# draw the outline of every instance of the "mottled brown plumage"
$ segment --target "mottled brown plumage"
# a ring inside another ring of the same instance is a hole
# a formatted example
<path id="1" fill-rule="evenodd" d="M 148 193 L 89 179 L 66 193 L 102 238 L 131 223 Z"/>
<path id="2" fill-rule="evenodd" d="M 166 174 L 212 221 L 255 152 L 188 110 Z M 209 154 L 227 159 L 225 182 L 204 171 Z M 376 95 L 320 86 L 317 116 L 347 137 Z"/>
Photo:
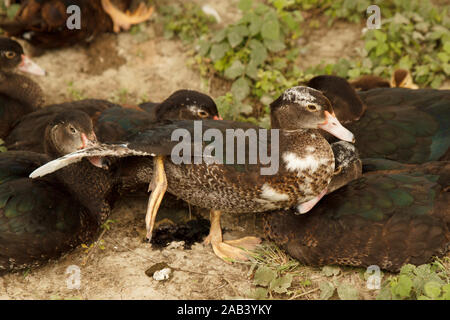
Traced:
<path id="1" fill-rule="evenodd" d="M 248 160 L 241 164 L 232 164 L 227 158 L 220 157 L 218 149 L 215 160 L 221 159 L 222 163 L 211 163 L 177 164 L 164 157 L 171 155 L 177 142 L 172 141 L 175 128 L 183 131 L 183 135 L 191 137 L 195 134 L 197 124 L 191 121 L 170 121 L 142 132 L 121 146 L 93 148 L 56 160 L 34 172 L 32 176 L 39 176 L 58 169 L 88 156 L 124 156 L 128 155 L 155 156 L 153 171 L 144 166 L 143 171 L 137 170 L 136 174 L 151 182 L 152 192 L 147 217 L 147 236 L 150 238 L 159 204 L 167 187 L 171 193 L 192 204 L 211 209 L 211 232 L 209 238 L 217 255 L 224 259 L 229 258 L 245 259 L 238 246 L 251 246 L 258 243 L 257 239 L 246 238 L 226 243 L 222 241 L 220 226 L 220 211 L 241 213 L 246 212 L 261 212 L 278 208 L 285 208 L 298 205 L 299 212 L 306 212 L 320 199 L 333 175 L 335 162 L 332 150 L 328 143 L 318 132 L 319 127 L 345 139 L 353 141 L 353 135 L 340 125 L 338 121 L 332 116 L 333 110 L 329 101 L 319 91 L 305 87 L 295 87 L 285 91 L 283 95 L 271 105 L 271 114 L 272 128 L 280 131 L 280 140 L 268 143 L 259 130 L 257 141 L 266 142 L 267 150 L 271 150 L 270 143 L 279 145 L 279 153 L 273 151 L 274 161 L 278 160 L 279 166 L 269 175 L 261 175 L 262 163 L 251 164 Z M 250 125 L 230 122 L 205 120 L 201 123 L 204 129 L 214 129 L 223 133 L 228 129 L 249 128 Z M 188 160 L 211 160 L 211 157 L 194 154 L 187 155 Z M 256 144 L 244 139 L 245 150 Z M 200 141 L 201 151 L 208 143 Z M 310 200 L 314 200 L 309 207 L 304 205 Z M 226 145 L 229 151 L 232 146 Z M 195 142 L 192 146 L 196 149 Z"/>

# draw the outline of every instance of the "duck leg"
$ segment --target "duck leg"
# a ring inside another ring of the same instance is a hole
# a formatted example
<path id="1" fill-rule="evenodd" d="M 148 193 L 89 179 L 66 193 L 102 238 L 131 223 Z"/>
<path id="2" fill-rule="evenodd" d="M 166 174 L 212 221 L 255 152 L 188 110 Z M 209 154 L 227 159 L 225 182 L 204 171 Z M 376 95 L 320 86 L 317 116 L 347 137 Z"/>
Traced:
<path id="1" fill-rule="evenodd" d="M 145 21 L 149 19 L 153 12 L 154 7 L 147 8 L 144 3 L 140 3 L 138 8 L 132 14 L 128 11 L 125 13 L 121 11 L 111 3 L 111 0 L 101 0 L 102 6 L 104 10 L 111 18 L 114 24 L 114 32 L 119 33 L 121 28 L 127 31 L 133 24 L 137 24 Z"/>
<path id="2" fill-rule="evenodd" d="M 244 250 L 239 248 L 240 247 L 250 250 L 254 249 L 261 241 L 259 238 L 253 237 L 245 237 L 241 239 L 233 240 L 224 242 L 222 239 L 222 233 L 221 229 L 220 220 L 221 212 L 218 210 L 211 210 L 210 215 L 211 224 L 210 233 L 205 240 L 204 243 L 207 244 L 211 243 L 214 253 L 220 258 L 226 262 L 230 263 L 234 260 L 246 261 L 248 258 Z"/>
<path id="3" fill-rule="evenodd" d="M 146 238 L 149 243 L 152 237 L 152 232 L 155 224 L 156 216 L 162 200 L 167 189 L 167 180 L 164 168 L 164 156 L 158 156 L 154 158 L 154 167 L 152 180 L 150 183 L 149 188 L 152 192 L 149 199 L 145 221 L 146 221 L 146 225 L 147 233 Z"/>

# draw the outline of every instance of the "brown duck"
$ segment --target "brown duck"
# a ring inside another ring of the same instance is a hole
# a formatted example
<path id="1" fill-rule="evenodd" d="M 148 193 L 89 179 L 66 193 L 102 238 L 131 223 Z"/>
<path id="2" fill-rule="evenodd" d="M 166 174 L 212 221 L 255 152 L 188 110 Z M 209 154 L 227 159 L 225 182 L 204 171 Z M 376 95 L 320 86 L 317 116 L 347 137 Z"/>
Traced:
<path id="1" fill-rule="evenodd" d="M 28 58 L 24 53 L 22 46 L 17 42 L 11 39 L 4 37 L 0 37 L 0 131 L 0 138 L 3 139 L 10 133 L 16 121 L 25 115 L 39 108 L 44 102 L 43 92 L 38 84 L 26 76 L 16 73 L 15 71 L 26 72 L 37 75 L 43 75 L 46 73 Z"/>
<path id="2" fill-rule="evenodd" d="M 171 154 L 176 144 L 171 138 L 174 130 L 181 129 L 193 136 L 196 123 L 189 121 L 171 121 L 164 125 L 154 127 L 142 132 L 122 145 L 105 145 L 81 151 L 51 162 L 33 173 L 31 177 L 37 177 L 62 168 L 87 156 L 156 156 L 153 169 L 146 166 L 135 173 L 151 183 L 152 193 L 150 198 L 146 221 L 149 239 L 153 228 L 157 211 L 166 189 L 171 193 L 194 205 L 211 209 L 211 231 L 208 239 L 211 243 L 216 254 L 221 258 L 246 259 L 240 247 L 252 248 L 260 239 L 249 237 L 223 243 L 220 228 L 220 216 L 222 211 L 235 213 L 254 212 L 262 212 L 279 208 L 297 207 L 300 212 L 307 212 L 324 195 L 334 172 L 334 156 L 330 145 L 319 133 L 318 128 L 326 130 L 345 140 L 353 141 L 353 135 L 338 123 L 329 101 L 319 91 L 305 87 L 295 87 L 285 91 L 283 95 L 271 104 L 271 113 L 272 129 L 279 129 L 279 170 L 273 175 L 261 175 L 262 164 L 252 164 L 247 160 L 242 165 L 213 163 L 189 164 L 176 164 L 164 157 Z M 214 129 L 224 133 L 228 129 L 242 129 L 255 128 L 244 124 L 226 121 L 210 121 L 206 120 L 201 122 L 204 129 Z"/>
<path id="3" fill-rule="evenodd" d="M 63 103 L 46 107 L 31 113 L 16 121 L 14 128 L 5 140 L 5 144 L 8 150 L 25 150 L 37 152 L 43 152 L 42 136 L 46 126 L 55 116 L 68 110 L 79 110 L 89 114 L 94 124 L 94 129 L 99 140 L 103 142 L 118 142 L 135 133 L 139 132 L 140 128 L 145 128 L 160 121 L 167 119 L 208 119 L 219 118 L 217 107 L 213 100 L 205 94 L 191 90 L 178 90 L 172 94 L 164 101 L 155 105 L 151 114 L 138 107 L 118 105 L 105 100 L 91 99 Z"/>
<path id="4" fill-rule="evenodd" d="M 450 162 L 446 161 L 429 163 L 421 165 L 407 165 L 381 159 L 370 160 L 372 166 L 390 170 L 371 172 L 328 195 L 307 215 L 297 216 L 292 211 L 274 212 L 265 216 L 265 232 L 267 237 L 277 243 L 292 256 L 307 265 L 318 266 L 333 264 L 367 267 L 373 264 L 390 271 L 397 271 L 406 263 L 418 265 L 430 262 L 434 256 L 441 256 L 447 252 L 450 246 Z M 352 179 L 347 173 L 342 172 L 341 180 Z"/>
<path id="5" fill-rule="evenodd" d="M 71 179 L 71 175 L 51 175 L 41 179 L 32 180 L 27 177 L 31 172 L 51 159 L 97 143 L 91 120 L 87 115 L 79 111 L 67 111 L 52 120 L 45 129 L 45 136 L 41 137 L 45 142 L 46 154 L 21 151 L 11 151 L 0 153 L 0 273 L 23 269 L 40 265 L 50 259 L 54 259 L 83 243 L 91 241 L 98 232 L 101 220 L 97 214 L 107 212 L 110 205 L 110 199 L 102 197 L 98 191 L 95 197 L 86 197 L 87 190 L 99 189 L 100 181 L 95 184 L 89 184 L 89 178 L 92 172 L 101 172 L 103 175 L 106 171 L 88 164 L 83 179 L 74 184 Z M 79 173 L 76 166 L 86 166 L 82 162 L 67 171 L 75 170 Z"/>
<path id="6" fill-rule="evenodd" d="M 337 118 L 349 128 L 356 136 L 356 145 L 360 154 L 361 158 L 383 158 L 406 163 L 418 164 L 430 161 L 445 160 L 450 160 L 450 133 L 448 125 L 450 121 L 450 90 L 419 89 L 415 90 L 400 88 L 380 88 L 356 93 L 345 79 L 334 76 L 317 76 L 309 81 L 308 85 L 322 92 L 331 102 L 335 111 Z"/>

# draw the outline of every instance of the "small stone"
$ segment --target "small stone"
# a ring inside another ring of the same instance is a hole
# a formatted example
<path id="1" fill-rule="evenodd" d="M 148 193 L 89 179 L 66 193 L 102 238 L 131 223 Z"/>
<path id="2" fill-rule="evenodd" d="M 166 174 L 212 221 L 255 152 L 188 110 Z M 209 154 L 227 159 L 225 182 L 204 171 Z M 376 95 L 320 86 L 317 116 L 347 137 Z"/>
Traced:
<path id="1" fill-rule="evenodd" d="M 155 273 L 162 270 L 166 268 L 169 268 L 169 265 L 165 262 L 160 262 L 162 263 L 158 263 L 152 266 L 144 272 L 149 277 L 153 277 Z"/>
<path id="2" fill-rule="evenodd" d="M 161 281 L 168 280 L 171 272 L 171 269 L 169 268 L 164 268 L 164 269 L 157 271 L 153 274 L 153 279 L 157 281 Z"/>

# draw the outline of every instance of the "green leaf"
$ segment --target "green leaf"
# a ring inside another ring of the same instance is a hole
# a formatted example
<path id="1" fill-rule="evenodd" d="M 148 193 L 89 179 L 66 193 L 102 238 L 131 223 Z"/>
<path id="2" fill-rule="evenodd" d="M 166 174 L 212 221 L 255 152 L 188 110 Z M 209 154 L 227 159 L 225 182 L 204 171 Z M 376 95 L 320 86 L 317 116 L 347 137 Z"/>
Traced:
<path id="1" fill-rule="evenodd" d="M 320 282 L 319 287 L 320 291 L 321 291 L 320 295 L 320 299 L 323 300 L 327 300 L 333 296 L 335 290 L 335 286 L 331 283 L 327 281 L 322 281 L 324 282 Z"/>
<path id="2" fill-rule="evenodd" d="M 216 43 L 218 43 L 224 40 L 227 35 L 227 29 L 222 29 L 216 33 L 215 34 L 211 40 L 211 42 Z"/>
<path id="3" fill-rule="evenodd" d="M 294 31 L 298 29 L 299 27 L 299 25 L 290 12 L 286 12 L 282 17 L 282 21 L 286 24 L 291 31 Z"/>
<path id="4" fill-rule="evenodd" d="M 369 52 L 378 45 L 378 42 L 375 40 L 368 40 L 365 44 L 365 48 L 367 52 Z"/>
<path id="5" fill-rule="evenodd" d="M 375 53 L 376 56 L 378 57 L 382 55 L 388 51 L 389 49 L 389 48 L 388 44 L 383 42 L 378 45 L 377 45 Z"/>
<path id="6" fill-rule="evenodd" d="M 279 40 L 280 36 L 280 28 L 278 20 L 273 20 L 265 21 L 261 29 L 261 36 L 262 36 L 264 40 Z"/>
<path id="7" fill-rule="evenodd" d="M 268 54 L 267 50 L 263 44 L 259 41 L 255 39 L 252 39 L 249 44 L 249 46 L 252 50 L 250 54 L 250 57 L 251 61 L 252 61 L 258 65 L 262 64 L 266 59 Z"/>
<path id="8" fill-rule="evenodd" d="M 261 288 L 257 288 L 249 295 L 254 299 L 259 300 L 266 299 L 268 295 L 268 289 L 259 287 Z"/>
<path id="9" fill-rule="evenodd" d="M 437 56 L 442 62 L 447 63 L 449 61 L 450 57 L 450 55 L 445 52 L 439 52 L 437 55 Z"/>
<path id="10" fill-rule="evenodd" d="M 360 70 L 358 69 L 352 69 L 348 71 L 348 76 L 351 78 L 356 78 L 360 76 Z"/>
<path id="11" fill-rule="evenodd" d="M 447 76 L 450 76 L 450 64 L 447 63 L 442 66 L 442 67 L 444 71 Z"/>
<path id="12" fill-rule="evenodd" d="M 210 57 L 212 60 L 214 62 L 223 58 L 228 50 L 230 49 L 230 47 L 228 43 L 219 43 L 221 44 L 216 44 L 212 45 L 210 53 Z"/>
<path id="13" fill-rule="evenodd" d="M 338 295 L 341 300 L 358 300 L 359 298 L 358 292 L 357 289 L 348 284 L 342 283 L 337 287 L 337 291 Z"/>
<path id="14" fill-rule="evenodd" d="M 264 40 L 264 44 L 267 49 L 272 52 L 278 52 L 284 50 L 286 47 L 285 43 L 283 41 L 275 40 Z"/>
<path id="15" fill-rule="evenodd" d="M 387 35 L 383 32 L 378 30 L 375 30 L 374 34 L 376 39 L 381 43 L 385 43 L 387 39 Z"/>
<path id="16" fill-rule="evenodd" d="M 394 286 L 393 290 L 393 294 L 394 294 L 401 297 L 402 298 L 406 298 L 410 296 L 413 284 L 412 280 L 407 276 L 405 275 L 400 275 L 398 279 L 398 283 Z"/>
<path id="17" fill-rule="evenodd" d="M 232 48 L 234 48 L 240 44 L 241 44 L 244 39 L 244 37 L 248 35 L 249 31 L 248 30 L 245 26 L 241 25 L 233 27 L 232 27 L 228 30 L 227 37 L 230 44 Z"/>
<path id="18" fill-rule="evenodd" d="M 292 275 L 288 274 L 288 275 L 272 280 L 270 284 L 270 290 L 272 290 L 277 293 L 286 293 L 288 288 L 291 286 L 292 280 L 293 279 Z"/>
<path id="19" fill-rule="evenodd" d="M 440 296 L 441 292 L 441 286 L 438 282 L 432 281 L 428 282 L 427 282 L 424 287 L 424 291 L 427 296 L 433 299 L 436 299 Z"/>
<path id="20" fill-rule="evenodd" d="M 198 43 L 198 53 L 202 56 L 206 56 L 208 53 L 211 47 L 211 45 L 208 41 L 204 40 L 200 40 Z"/>
<path id="21" fill-rule="evenodd" d="M 249 11 L 252 7 L 252 0 L 240 0 L 238 4 L 238 8 L 242 11 L 244 12 Z"/>
<path id="22" fill-rule="evenodd" d="M 417 267 L 411 264 L 406 264 L 405 266 L 404 264 L 400 270 L 400 274 L 408 275 L 412 276 L 414 273 Z"/>
<path id="23" fill-rule="evenodd" d="M 252 13 L 250 17 L 249 16 L 250 21 L 249 30 L 251 36 L 254 36 L 260 33 L 263 23 L 263 19 L 259 16 L 253 13 Z"/>
<path id="24" fill-rule="evenodd" d="M 254 80 L 258 80 L 259 79 L 258 72 L 258 66 L 255 62 L 251 61 L 250 62 L 247 66 L 245 72 L 247 76 Z"/>
<path id="25" fill-rule="evenodd" d="M 450 284 L 447 284 L 442 287 L 443 293 L 443 297 L 442 295 L 443 300 L 450 300 Z"/>
<path id="26" fill-rule="evenodd" d="M 236 60 L 225 70 L 224 75 L 227 78 L 233 80 L 238 77 L 243 75 L 243 74 L 245 70 L 245 66 L 238 60 Z"/>
<path id="27" fill-rule="evenodd" d="M 448 53 L 449 55 L 450 53 L 450 42 L 445 42 L 443 46 L 444 51 Z"/>
<path id="28" fill-rule="evenodd" d="M 276 272 L 270 268 L 265 266 L 259 266 L 255 273 L 254 278 L 254 283 L 257 285 L 268 287 L 271 282 L 276 278 Z M 246 80 L 244 78 L 240 78 L 240 80 L 242 79 Z"/>
<path id="29" fill-rule="evenodd" d="M 324 266 L 322 269 L 322 274 L 328 277 L 334 276 L 338 275 L 341 271 L 339 267 L 329 266 Z"/>

